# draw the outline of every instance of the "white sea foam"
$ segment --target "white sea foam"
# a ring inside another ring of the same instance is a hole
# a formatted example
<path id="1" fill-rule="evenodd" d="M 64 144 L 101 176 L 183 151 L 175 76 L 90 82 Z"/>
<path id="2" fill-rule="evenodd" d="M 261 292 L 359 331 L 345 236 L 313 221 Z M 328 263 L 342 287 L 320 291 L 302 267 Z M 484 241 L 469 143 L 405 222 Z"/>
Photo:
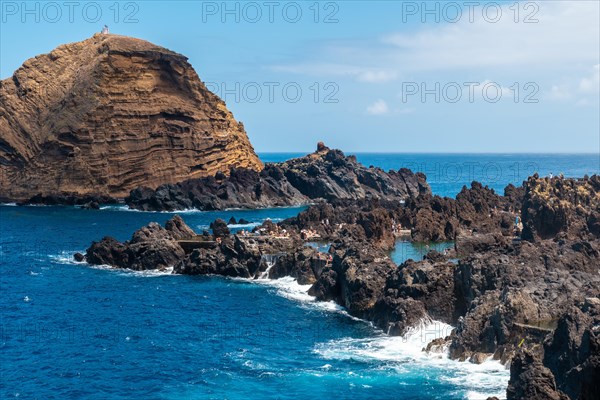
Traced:
<path id="1" fill-rule="evenodd" d="M 120 275 L 126 276 L 145 277 L 151 278 L 155 277 L 170 276 L 179 276 L 173 274 L 173 267 L 170 267 L 163 270 L 148 270 L 140 271 L 128 269 L 116 268 L 109 265 L 90 265 L 88 266 L 94 269 L 103 270 L 114 272 Z"/>
<path id="2" fill-rule="evenodd" d="M 100 206 L 100 210 L 104 210 L 121 211 L 140 211 L 138 210 L 130 210 L 128 206 L 126 205 L 103 205 L 105 206 Z"/>
<path id="3" fill-rule="evenodd" d="M 277 295 L 298 302 L 302 307 L 315 308 L 324 311 L 339 313 L 344 315 L 354 320 L 370 324 L 370 322 L 362 320 L 350 315 L 346 309 L 333 301 L 318 301 L 315 297 L 308 294 L 311 285 L 301 285 L 294 277 L 284 277 L 277 279 L 256 279 L 246 280 L 248 281 L 275 288 Z"/>
<path id="4" fill-rule="evenodd" d="M 74 259 L 74 254 L 78 252 L 84 254 L 85 254 L 85 250 L 64 250 L 57 254 L 49 255 L 48 257 L 52 262 L 60 264 L 81 265 L 86 265 L 88 264 L 84 261 L 79 262 Z"/>
<path id="5" fill-rule="evenodd" d="M 262 224 L 262 222 L 251 222 L 253 223 L 243 224 L 228 224 L 228 227 L 232 229 L 242 229 L 247 228 L 245 229 L 252 228 L 253 228 Z"/>
<path id="6" fill-rule="evenodd" d="M 66 250 L 54 255 L 49 255 L 48 257 L 53 263 L 71 265 L 86 266 L 93 269 L 110 271 L 125 275 L 130 275 L 142 277 L 156 277 L 169 275 L 173 275 L 173 267 L 167 268 L 163 270 L 151 270 L 139 271 L 128 269 L 115 268 L 109 265 L 92 265 L 84 261 L 79 262 L 74 259 L 73 255 L 78 252 L 83 254 L 86 251 Z"/>
<path id="7" fill-rule="evenodd" d="M 120 211 L 131 212 L 154 213 L 177 214 L 192 214 L 199 213 L 216 212 L 214 211 L 210 211 L 202 210 L 194 208 L 170 211 L 149 211 L 134 209 L 125 204 L 109 204 L 100 206 L 100 210 L 105 210 Z M 223 209 L 222 212 L 237 211 L 261 211 L 273 209 L 289 209 L 303 207 L 301 206 L 283 206 L 281 207 L 253 208 L 252 209 L 246 208 L 231 208 Z M 281 218 L 271 218 L 272 222 L 284 220 Z M 13 205 L 11 204 L 4 204 L 7 205 Z"/>
<path id="8" fill-rule="evenodd" d="M 446 337 L 453 328 L 449 325 L 438 321 L 424 321 L 402 337 L 394 337 L 383 334 L 375 337 L 361 338 L 345 338 L 338 340 L 333 340 L 315 345 L 313 351 L 325 360 L 352 360 L 361 362 L 381 364 L 385 368 L 397 371 L 400 381 L 403 373 L 412 373 L 416 370 L 421 369 L 428 371 L 436 369 L 440 371 L 440 379 L 449 382 L 458 387 L 461 393 L 468 399 L 486 399 L 489 395 L 504 399 L 509 377 L 509 371 L 500 363 L 491 359 L 481 364 L 450 360 L 447 353 L 427 353 L 421 350 L 433 339 Z M 406 368 L 409 363 L 411 368 Z"/>
<path id="9" fill-rule="evenodd" d="M 129 212 L 150 213 L 178 214 L 190 214 L 203 213 L 208 212 L 196 209 L 188 209 L 172 211 L 148 211 L 133 209 L 126 205 L 121 204 L 119 205 L 105 205 L 100 207 L 100 210 L 117 211 Z"/>
<path id="10" fill-rule="evenodd" d="M 251 229 L 261 225 L 267 220 L 269 220 L 275 223 L 279 222 L 283 220 L 283 218 L 267 218 L 259 221 L 251 222 L 247 224 L 227 224 L 228 228 L 233 229 L 246 229 L 251 230 Z M 201 232 L 201 231 L 210 229 L 210 226 L 207 224 L 201 224 L 195 226 L 197 230 Z"/>
<path id="11" fill-rule="evenodd" d="M 346 338 L 319 344 L 315 347 L 314 351 L 325 359 L 352 359 L 366 361 L 376 360 L 381 361 L 413 361 L 445 358 L 442 354 L 429 355 L 421 350 L 432 340 L 445 337 L 450 334 L 452 327 L 441 322 L 424 322 L 403 336 L 390 336 L 383 334 L 379 336 L 359 339 L 353 338 Z"/>
<path id="12" fill-rule="evenodd" d="M 297 280 L 291 277 L 284 277 L 277 279 L 257 279 L 252 281 L 254 282 L 277 288 L 277 294 L 283 297 L 301 302 L 315 302 L 315 297 L 308 295 L 308 291 L 311 285 L 300 285 Z"/>

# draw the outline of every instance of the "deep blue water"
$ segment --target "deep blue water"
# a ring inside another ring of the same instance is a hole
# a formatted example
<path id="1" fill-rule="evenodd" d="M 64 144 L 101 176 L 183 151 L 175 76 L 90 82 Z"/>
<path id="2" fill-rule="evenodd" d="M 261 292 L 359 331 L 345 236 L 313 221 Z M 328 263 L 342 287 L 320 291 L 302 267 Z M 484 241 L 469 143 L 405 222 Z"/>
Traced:
<path id="1" fill-rule="evenodd" d="M 404 154 L 382 153 L 346 153 L 356 155 L 359 162 L 367 166 L 373 165 L 387 170 L 405 167 L 417 172 L 425 173 L 433 192 L 442 196 L 454 197 L 462 189 L 463 185 L 470 186 L 471 182 L 475 180 L 487 185 L 501 194 L 508 183 L 519 185 L 530 176 L 537 172 L 540 176 L 557 175 L 561 173 L 567 177 L 582 177 L 586 174 L 591 175 L 600 173 L 600 155 L 595 154 L 433 154 L 408 153 Z M 266 162 L 277 162 L 304 155 L 300 153 L 260 153 L 260 158 Z"/>
<path id="2" fill-rule="evenodd" d="M 388 338 L 366 322 L 353 319 L 332 303 L 315 303 L 301 286 L 289 279 L 265 282 L 120 271 L 91 267 L 71 261 L 72 252 L 84 250 L 90 243 L 108 234 L 124 241 L 136 229 L 151 221 L 164 222 L 173 214 L 134 212 L 113 206 L 97 211 L 66 207 L 0 207 L 0 398 L 30 399 L 245 399 L 249 398 L 432 399 L 483 399 L 492 394 L 503 396 L 509 372 L 493 361 L 479 366 L 450 361 L 441 356 L 427 356 L 419 350 L 431 339 L 449 334 L 450 327 L 440 324 L 421 327 L 405 338 Z M 255 211 L 186 212 L 181 215 L 192 228 L 200 231 L 216 218 L 243 217 L 256 225 L 268 217 L 276 221 L 297 214 L 302 208 L 285 208 Z M 542 170 L 592 174 L 598 170 L 596 159 L 576 156 L 570 161 L 537 160 Z M 403 165 L 406 156 L 360 155 L 362 161 L 396 169 Z M 395 262 L 421 257 L 429 249 L 401 242 L 393 256 Z M 458 183 L 440 180 L 437 187 L 452 192 Z"/>
<path id="3" fill-rule="evenodd" d="M 306 289 L 287 279 L 271 283 L 207 277 L 189 277 L 98 269 L 70 261 L 70 256 L 108 233 L 121 240 L 127 239 L 135 229 L 151 221 L 165 222 L 173 214 L 131 212 L 112 207 L 99 211 L 62 207 L 26 207 L 0 206 L 1 224 L 1 268 L 0 397 L 32 399 L 71 398 L 109 399 L 266 398 L 379 398 L 430 399 L 464 398 L 470 393 L 502 393 L 508 372 L 495 363 L 483 367 L 425 357 L 419 351 L 430 339 L 449 334 L 449 328 L 443 325 L 431 326 L 417 332 L 408 340 L 386 337 L 365 322 L 352 319 L 332 303 L 316 303 L 305 293 Z M 190 212 L 182 214 L 187 223 L 199 231 L 217 217 L 243 217 L 256 224 L 269 216 L 274 220 L 297 214 L 298 208 L 254 211 Z"/>

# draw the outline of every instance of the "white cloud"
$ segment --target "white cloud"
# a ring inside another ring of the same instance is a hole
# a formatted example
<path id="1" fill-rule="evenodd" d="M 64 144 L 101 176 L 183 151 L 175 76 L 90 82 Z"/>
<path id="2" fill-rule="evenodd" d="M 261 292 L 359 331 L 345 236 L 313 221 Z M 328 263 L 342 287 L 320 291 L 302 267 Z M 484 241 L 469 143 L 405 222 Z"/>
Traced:
<path id="1" fill-rule="evenodd" d="M 415 112 L 417 110 L 414 108 L 403 108 L 396 110 L 393 112 L 400 114 L 411 114 Z"/>
<path id="2" fill-rule="evenodd" d="M 503 17 L 498 23 L 491 23 L 485 20 L 480 13 L 475 13 L 476 17 L 472 23 L 465 17 L 457 23 L 435 24 L 423 24 L 418 31 L 394 33 L 353 44 L 332 42 L 325 45 L 319 57 L 320 61 L 307 60 L 293 66 L 293 72 L 312 75 L 347 75 L 361 81 L 374 82 L 387 82 L 402 76 L 430 71 L 482 71 L 487 75 L 493 72 L 504 73 L 510 72 L 535 74 L 536 78 L 546 74 L 562 73 L 567 69 L 575 68 L 582 65 L 598 63 L 600 43 L 600 2 L 566 1 L 536 2 L 540 11 L 534 16 L 540 21 L 536 23 L 524 23 L 522 19 L 516 24 L 513 19 L 512 3 L 503 6 Z M 277 65 L 275 69 L 286 68 Z M 336 60 L 334 64 L 326 60 Z M 582 84 L 587 87 L 587 81 Z"/>
<path id="3" fill-rule="evenodd" d="M 398 76 L 397 72 L 392 71 L 378 70 L 366 70 L 358 74 L 358 80 L 364 82 L 377 83 L 381 83 L 396 80 Z"/>
<path id="4" fill-rule="evenodd" d="M 576 78 L 567 79 L 564 83 L 552 85 L 551 89 L 545 92 L 545 99 L 556 101 L 565 101 L 574 100 L 576 106 L 587 106 L 592 104 L 594 96 L 597 101 L 600 90 L 600 65 L 598 64 L 591 67 L 591 74 L 588 70 L 587 76 L 578 79 Z"/>
<path id="5" fill-rule="evenodd" d="M 588 93 L 598 93 L 600 90 L 600 64 L 594 65 L 594 70 L 591 76 L 582 79 L 579 84 L 579 88 L 581 92 Z"/>
<path id="6" fill-rule="evenodd" d="M 311 64 L 301 64 L 291 65 L 279 65 L 270 67 L 270 69 L 276 72 L 284 72 L 316 76 L 341 77 L 349 77 L 356 78 L 358 81 L 370 83 L 382 83 L 392 81 L 398 79 L 398 72 L 387 69 L 364 67 L 333 63 Z"/>
<path id="7" fill-rule="evenodd" d="M 553 85 L 549 91 L 545 94 L 545 98 L 549 100 L 562 101 L 568 100 L 572 98 L 571 90 L 569 89 L 567 85 Z"/>
<path id="8" fill-rule="evenodd" d="M 435 70 L 455 68 L 462 68 L 522 66 L 537 66 L 545 69 L 568 64 L 596 59 L 600 45 L 600 29 L 598 24 L 599 2 L 579 2 L 539 2 L 538 23 L 515 23 L 511 15 L 510 5 L 503 7 L 503 18 L 497 23 L 489 23 L 480 16 L 472 23 L 462 20 L 458 23 L 439 26 L 408 34 L 391 34 L 384 38 L 383 42 L 394 46 L 410 67 Z"/>
<path id="9" fill-rule="evenodd" d="M 384 115 L 388 113 L 389 113 L 389 108 L 387 104 L 384 100 L 379 99 L 374 103 L 369 106 L 368 106 L 366 110 L 368 114 L 373 115 Z"/>
<path id="10" fill-rule="evenodd" d="M 521 83 L 517 83 L 517 87 L 511 89 L 510 87 L 502 86 L 499 82 L 495 82 L 489 79 L 485 79 L 480 85 L 481 89 L 475 93 L 479 93 L 482 97 L 489 96 L 494 98 L 497 96 L 503 99 L 510 99 L 514 100 L 519 86 L 522 86 Z M 484 93 L 486 88 L 492 88 L 491 92 L 489 89 L 488 90 L 489 93 Z M 467 93 L 468 88 L 465 88 L 465 96 Z"/>

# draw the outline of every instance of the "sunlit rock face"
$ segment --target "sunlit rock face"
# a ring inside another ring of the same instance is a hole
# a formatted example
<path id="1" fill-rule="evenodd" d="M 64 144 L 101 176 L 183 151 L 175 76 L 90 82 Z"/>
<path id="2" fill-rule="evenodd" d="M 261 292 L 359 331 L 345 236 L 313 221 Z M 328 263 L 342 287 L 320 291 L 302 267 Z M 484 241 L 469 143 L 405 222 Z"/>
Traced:
<path id="1" fill-rule="evenodd" d="M 98 34 L 84 41 L 63 45 L 48 53 L 28 60 L 9 78 L 0 83 L 0 187 L 3 198 L 24 199 L 39 194 L 75 193 L 80 194 L 98 193 L 123 198 L 132 189 L 141 185 L 155 187 L 161 184 L 214 175 L 218 170 L 227 173 L 231 167 L 242 167 L 259 170 L 263 168 L 249 141 L 242 124 L 237 122 L 222 100 L 208 90 L 184 56 L 142 40 L 110 34 Z"/>

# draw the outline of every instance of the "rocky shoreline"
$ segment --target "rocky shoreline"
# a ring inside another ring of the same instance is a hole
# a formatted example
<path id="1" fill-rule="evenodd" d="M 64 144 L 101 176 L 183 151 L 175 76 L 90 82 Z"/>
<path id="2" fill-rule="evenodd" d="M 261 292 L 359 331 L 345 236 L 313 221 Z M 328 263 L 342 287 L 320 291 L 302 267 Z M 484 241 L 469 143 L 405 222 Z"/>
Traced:
<path id="1" fill-rule="evenodd" d="M 502 196 L 475 181 L 453 198 L 434 196 L 424 174 L 404 169 L 388 171 L 362 165 L 353 157 L 319 143 L 315 152 L 292 160 L 264 165 L 258 158 L 241 122 L 237 121 L 221 99 L 207 89 L 185 56 L 143 40 L 112 34 L 98 34 L 83 41 L 64 45 L 27 61 L 10 78 L 0 81 L 0 201 L 25 205 L 66 205 L 98 210 L 102 204 L 124 203 L 134 210 L 155 211 L 248 209 L 308 205 L 299 215 L 276 224 L 267 221 L 250 232 L 231 232 L 225 220 L 215 220 L 207 231 L 196 233 L 177 215 L 162 226 L 154 222 L 134 232 L 130 240 L 121 242 L 107 236 L 74 258 L 78 261 L 133 270 L 171 270 L 178 275 L 216 275 L 254 279 L 296 278 L 318 300 L 335 301 L 353 316 L 367 320 L 391 335 L 402 335 L 423 320 L 435 319 L 456 327 L 449 336 L 430 343 L 424 351 L 446 350 L 452 359 L 479 363 L 493 357 L 511 368 L 507 399 L 587 400 L 600 398 L 600 176 L 575 179 L 530 177 L 521 187 L 507 186 Z M 420 243 L 453 242 L 455 247 L 443 252 L 430 251 L 420 259 L 395 264 L 389 255 L 400 238 Z M 309 245 L 316 240 L 328 244 L 326 252 Z"/>
<path id="2" fill-rule="evenodd" d="M 212 232 L 195 233 L 177 216 L 163 226 L 153 223 L 135 232 L 131 240 L 123 244 L 109 237 L 91 245 L 85 255 L 75 255 L 80 261 L 138 270 L 172 268 L 174 273 L 193 275 L 213 274 L 235 277 L 270 279 L 290 276 L 311 287 L 308 293 L 320 300 L 332 300 L 346 308 L 351 315 L 371 321 L 390 335 L 401 335 L 424 318 L 439 320 L 457 327 L 450 336 L 430 344 L 427 349 L 448 348 L 450 358 L 478 363 L 491 357 L 511 366 L 511 377 L 507 393 L 508 399 L 592 399 L 600 390 L 600 177 L 574 179 L 530 177 L 521 188 L 508 186 L 503 197 L 475 182 L 452 199 L 433 196 L 423 177 L 416 177 L 416 190 L 397 191 L 388 196 L 326 198 L 311 206 L 296 217 L 275 224 L 269 221 L 249 232 L 230 233 L 225 221 L 217 220 L 211 226 Z M 407 230 L 413 241 L 454 240 L 455 248 L 445 253 L 431 251 L 421 260 L 409 260 L 398 266 L 389 256 L 399 235 Z M 314 239 L 332 244 L 325 254 L 306 244 Z M 322 149 L 315 156 L 327 158 L 332 151 Z"/>
<path id="3" fill-rule="evenodd" d="M 359 163 L 354 156 L 346 156 L 342 151 L 329 148 L 320 142 L 315 152 L 302 157 L 279 163 L 267 163 L 261 171 L 250 168 L 233 167 L 225 171 L 220 171 L 211 176 L 186 180 L 176 184 L 164 184 L 154 189 L 142 185 L 132 190 L 127 197 L 119 198 L 101 194 L 79 194 L 75 192 L 44 194 L 40 193 L 26 200 L 16 201 L 20 205 L 90 205 L 94 209 L 96 204 L 124 202 L 132 209 L 144 211 L 173 211 L 195 209 L 203 211 L 220 210 L 235 208 L 252 209 L 306 205 L 321 201 L 373 199 L 404 201 L 431 192 L 424 175 L 405 169 L 386 172 L 376 167 L 366 167 Z M 0 198 L 6 202 L 14 202 L 11 198 Z"/>
<path id="4" fill-rule="evenodd" d="M 250 209 L 311 204 L 318 200 L 332 201 L 336 200 L 383 199 L 400 201 L 430 191 L 423 174 L 416 174 L 407 169 L 386 172 L 379 168 L 373 167 L 368 168 L 357 162 L 355 156 L 347 156 L 340 150 L 330 149 L 322 143 L 318 143 L 316 152 L 302 157 L 279 163 L 268 163 L 261 172 L 243 168 L 232 168 L 227 173 L 218 173 L 210 177 L 188 180 L 175 184 L 166 184 L 154 189 L 142 187 L 133 190 L 125 200 L 130 208 L 147 211 L 172 211 L 189 209 L 208 210 L 220 210 L 232 208 L 245 208 Z"/>

